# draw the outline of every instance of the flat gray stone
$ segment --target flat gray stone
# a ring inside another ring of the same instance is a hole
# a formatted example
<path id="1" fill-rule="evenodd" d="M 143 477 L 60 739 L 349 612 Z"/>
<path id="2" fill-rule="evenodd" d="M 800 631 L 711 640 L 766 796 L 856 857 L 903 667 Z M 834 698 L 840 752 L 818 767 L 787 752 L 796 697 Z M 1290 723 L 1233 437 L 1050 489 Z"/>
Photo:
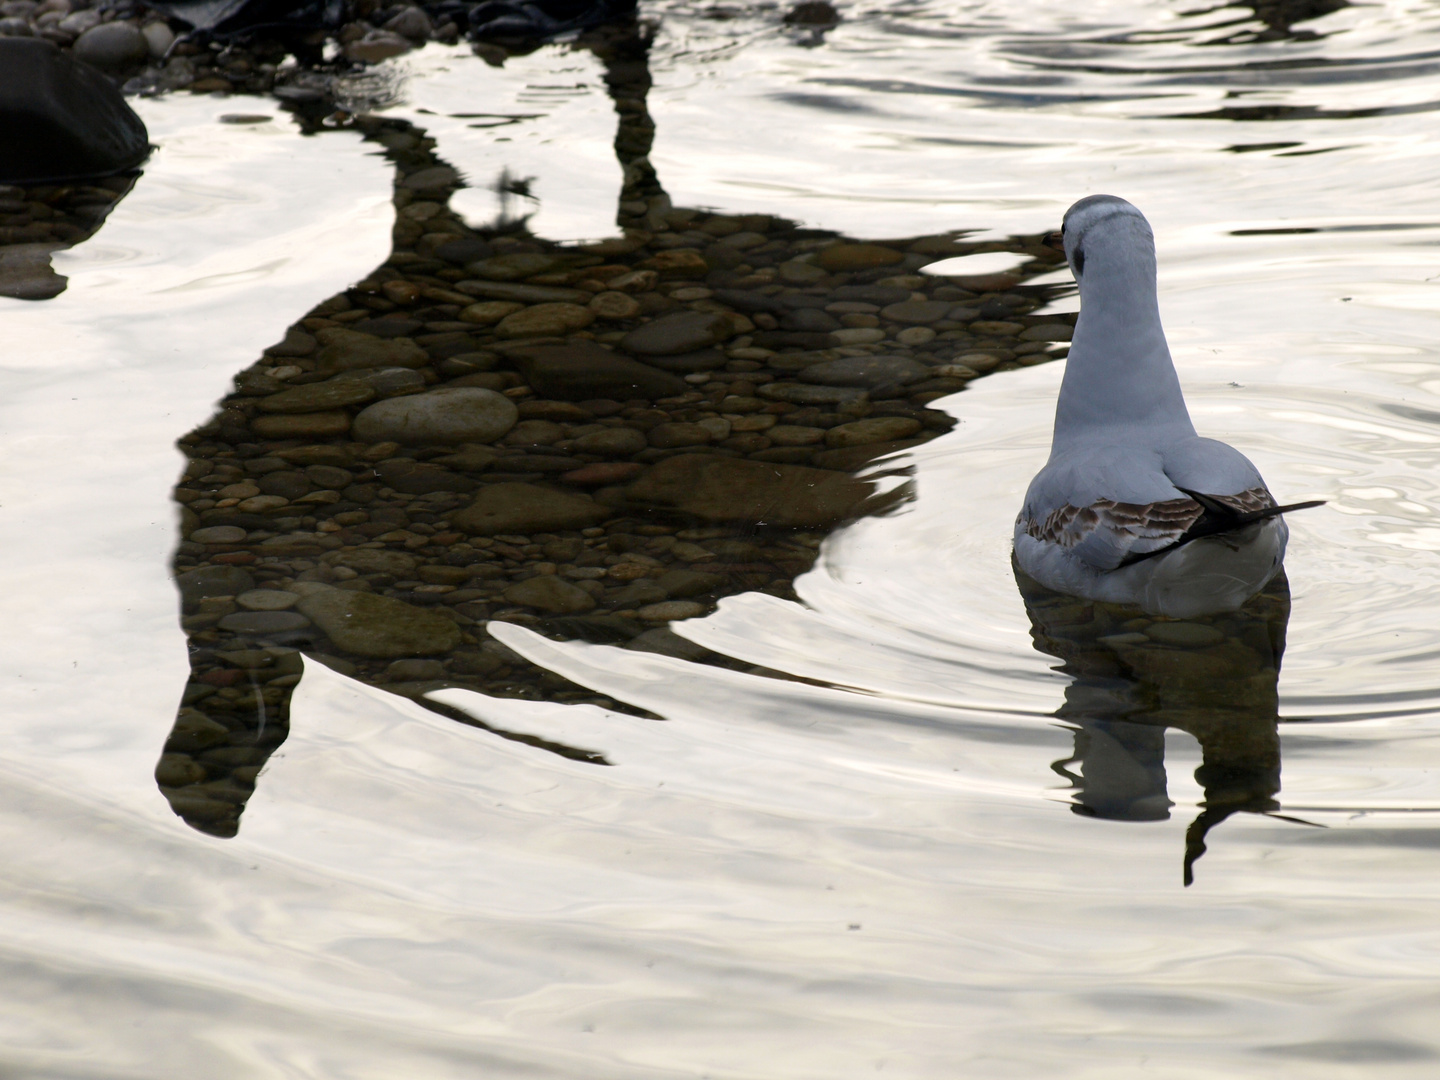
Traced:
<path id="1" fill-rule="evenodd" d="M 310 625 L 310 621 L 302 615 L 293 611 L 283 610 L 281 611 L 249 611 L 233 613 L 222 618 L 218 625 L 220 629 L 229 632 L 250 635 L 258 635 L 284 633 L 302 629 Z"/>
<path id="2" fill-rule="evenodd" d="M 311 620 L 341 649 L 362 656 L 385 659 L 433 655 L 451 651 L 461 643 L 461 631 L 453 621 L 439 614 L 390 597 L 335 588 L 318 582 L 297 582 L 293 589 L 300 594 L 299 611 Z"/>
<path id="3" fill-rule="evenodd" d="M 895 384 L 904 385 L 928 378 L 929 370 L 925 365 L 905 357 L 876 355 L 849 357 L 823 362 L 800 371 L 799 378 L 806 383 L 843 387 L 863 387 L 870 388 Z"/>
<path id="4" fill-rule="evenodd" d="M 341 327 L 332 327 L 319 330 L 315 335 L 321 346 L 315 357 L 322 370 L 331 371 L 392 367 L 418 368 L 429 364 L 429 355 L 410 338 L 386 339 Z"/>
<path id="5" fill-rule="evenodd" d="M 771 383 L 758 388 L 757 393 L 759 397 L 802 405 L 832 405 L 862 402 L 868 400 L 868 395 L 864 390 L 840 387 L 791 383 Z"/>
<path id="6" fill-rule="evenodd" d="M 711 522 L 764 524 L 800 528 L 828 526 L 859 513 L 874 486 L 843 473 L 800 466 L 687 453 L 660 461 L 626 489 L 626 496 L 632 503 L 681 511 Z"/>
<path id="7" fill-rule="evenodd" d="M 463 531 L 480 535 L 515 534 L 585 528 L 612 516 L 612 510 L 587 497 L 519 482 L 505 482 L 484 486 L 470 506 L 451 515 L 452 524 Z"/>
<path id="8" fill-rule="evenodd" d="M 116 21 L 95 26 L 81 34 L 72 47 L 72 52 L 75 57 L 104 70 L 121 71 L 144 62 L 149 57 L 149 45 L 143 33 L 131 23 Z"/>
<path id="9" fill-rule="evenodd" d="M 231 566 L 209 566 L 187 571 L 177 576 L 176 581 L 184 603 L 191 604 L 211 596 L 236 596 L 253 589 L 255 584 L 252 574 L 242 568 Z"/>
<path id="10" fill-rule="evenodd" d="M 682 379 L 596 345 L 584 344 L 535 346 L 511 350 L 510 354 L 532 387 L 544 397 L 570 401 L 609 399 L 620 401 L 635 399 L 651 400 L 682 394 L 688 388 Z"/>
<path id="11" fill-rule="evenodd" d="M 260 399 L 259 406 L 262 411 L 274 413 L 311 413 L 365 403 L 374 399 L 376 395 L 374 388 L 362 381 L 349 379 L 307 384 L 282 391 Z"/>
<path id="12" fill-rule="evenodd" d="M 954 304 L 947 301 L 914 301 L 909 300 L 885 306 L 881 311 L 881 317 L 892 321 L 916 325 L 930 324 L 945 319 Z"/>
<path id="13" fill-rule="evenodd" d="M 648 356 L 676 355 L 706 349 L 723 341 L 733 335 L 733 326 L 728 316 L 717 313 L 687 311 L 661 316 L 626 335 L 621 344 L 627 351 Z"/>
<path id="14" fill-rule="evenodd" d="M 537 609 L 552 614 L 579 614 L 595 609 L 596 601 L 588 592 L 554 575 L 540 575 L 517 583 L 504 590 L 503 595 L 508 602 Z"/>
<path id="15" fill-rule="evenodd" d="M 373 443 L 392 441 L 407 445 L 426 444 L 490 443 L 509 432 L 518 421 L 518 410 L 513 402 L 500 393 L 476 387 L 443 387 L 426 393 L 389 398 L 369 406 L 355 418 L 352 433 L 358 441 Z"/>
<path id="16" fill-rule="evenodd" d="M 488 299 L 531 304 L 559 302 L 585 304 L 593 295 L 583 290 L 560 287 L 494 281 L 466 280 L 458 283 L 453 287 L 459 292 Z"/>

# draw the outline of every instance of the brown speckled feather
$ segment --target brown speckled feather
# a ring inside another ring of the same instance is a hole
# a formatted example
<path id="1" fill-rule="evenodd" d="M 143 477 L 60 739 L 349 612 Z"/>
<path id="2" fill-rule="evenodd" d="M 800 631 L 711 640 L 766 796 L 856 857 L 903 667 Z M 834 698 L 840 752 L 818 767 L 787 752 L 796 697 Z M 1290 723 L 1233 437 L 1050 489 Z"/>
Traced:
<path id="1" fill-rule="evenodd" d="M 1062 506 L 1048 514 L 1043 521 L 1028 519 L 1023 522 L 1025 533 L 1039 540 L 1066 548 L 1077 546 L 1097 529 L 1129 534 L 1137 539 L 1161 541 L 1162 545 L 1175 542 L 1200 518 L 1204 508 L 1193 499 L 1186 497 L 1147 504 L 1125 503 L 1102 499 L 1086 507 Z M 1236 494 L 1208 497 L 1240 513 L 1267 508 L 1276 504 L 1265 488 L 1254 488 Z"/>

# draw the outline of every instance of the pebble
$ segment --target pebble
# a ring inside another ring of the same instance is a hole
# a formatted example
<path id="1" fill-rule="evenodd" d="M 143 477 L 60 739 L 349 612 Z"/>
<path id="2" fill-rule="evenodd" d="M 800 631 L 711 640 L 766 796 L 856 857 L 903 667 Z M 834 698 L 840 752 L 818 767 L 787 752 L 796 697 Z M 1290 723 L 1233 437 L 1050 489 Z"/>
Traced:
<path id="1" fill-rule="evenodd" d="M 466 272 L 488 280 L 503 281 L 517 280 L 545 273 L 559 265 L 561 260 L 553 255 L 537 252 L 516 252 L 474 261 L 465 266 Z"/>
<path id="2" fill-rule="evenodd" d="M 293 607 L 299 599 L 299 595 L 290 591 L 270 589 L 255 589 L 246 591 L 236 596 L 236 604 L 249 611 L 282 611 Z"/>
<path id="3" fill-rule="evenodd" d="M 204 598 L 215 596 L 234 596 L 250 590 L 254 587 L 254 580 L 251 574 L 242 568 L 230 566 L 209 566 L 187 571 L 178 575 L 176 580 L 184 604 L 190 605 Z M 237 530 L 242 540 L 245 530 Z M 217 543 L 230 541 L 212 541 Z M 190 538 L 195 539 L 193 532 Z M 198 540 L 201 544 L 207 541 Z"/>
<path id="4" fill-rule="evenodd" d="M 706 608 L 698 602 L 683 600 L 670 600 L 646 605 L 638 609 L 637 613 L 641 619 L 650 622 L 667 622 L 692 618 L 703 614 Z"/>
<path id="5" fill-rule="evenodd" d="M 912 347 L 916 347 L 927 344 L 937 337 L 936 331 L 928 327 L 918 326 L 912 326 L 898 332 L 895 337 L 900 344 Z"/>
<path id="6" fill-rule="evenodd" d="M 532 387 L 547 397 L 576 401 L 599 399 L 627 400 L 637 398 L 652 399 L 682 394 L 687 389 L 681 379 L 593 344 L 576 343 L 562 346 L 534 346 L 511 353 Z"/>
<path id="7" fill-rule="evenodd" d="M 456 283 L 454 287 L 460 293 L 484 297 L 493 300 L 510 301 L 525 304 L 534 304 L 555 302 L 581 304 L 586 303 L 592 298 L 592 294 L 578 289 L 517 283 L 468 280 Z"/>
<path id="8" fill-rule="evenodd" d="M 586 528 L 612 515 L 609 509 L 584 496 L 519 482 L 503 482 L 484 486 L 470 506 L 451 515 L 451 524 L 467 532 L 484 536 Z"/>
<path id="9" fill-rule="evenodd" d="M 289 389 L 261 398 L 259 405 L 263 411 L 275 413 L 308 413 L 336 409 L 372 401 L 376 395 L 375 388 L 363 381 L 348 379 L 337 379 L 330 381 L 310 384 Z"/>
<path id="10" fill-rule="evenodd" d="M 1220 630 L 1203 624 L 1188 622 L 1154 622 L 1144 630 L 1144 634 L 1152 641 L 1162 644 L 1185 647 L 1202 647 L 1216 645 L 1223 641 L 1225 636 Z"/>
<path id="11" fill-rule="evenodd" d="M 834 386 L 776 382 L 760 387 L 757 392 L 762 398 L 802 405 L 823 405 L 856 404 L 866 401 L 868 396 L 864 390 Z"/>
<path id="12" fill-rule="evenodd" d="M 104 70 L 115 71 L 125 69 L 144 62 L 150 54 L 150 45 L 142 30 L 127 22 L 115 21 L 94 26 L 82 33 L 71 48 L 77 58 Z"/>
<path id="13" fill-rule="evenodd" d="M 712 433 L 699 423 L 660 423 L 647 432 L 649 445 L 659 448 L 675 448 L 702 445 L 712 441 Z"/>
<path id="14" fill-rule="evenodd" d="M 581 436 L 573 441 L 576 450 L 584 453 L 618 457 L 628 457 L 644 449 L 648 444 L 645 434 L 632 428 L 611 428 Z"/>
<path id="15" fill-rule="evenodd" d="M 235 526 L 214 526 L 195 529 L 188 538 L 197 543 L 208 544 L 236 544 L 244 540 L 247 534 L 245 529 Z"/>
<path id="16" fill-rule="evenodd" d="M 518 422 L 518 410 L 510 399 L 494 391 L 473 387 L 453 387 L 383 400 L 367 407 L 354 420 L 354 435 L 357 440 L 370 443 L 392 441 L 407 445 L 431 443 L 490 443 L 509 432 Z"/>
<path id="17" fill-rule="evenodd" d="M 452 621 L 439 614 L 390 597 L 339 589 L 317 582 L 297 582 L 294 590 L 302 596 L 297 605 L 301 613 L 308 617 L 341 649 L 361 656 L 384 659 L 432 655 L 451 651 L 461 643 L 461 629 Z"/>
<path id="18" fill-rule="evenodd" d="M 499 322 L 508 316 L 524 309 L 524 305 L 519 302 L 491 300 L 468 305 L 461 310 L 458 317 L 463 321 L 488 326 Z"/>
<path id="19" fill-rule="evenodd" d="M 301 614 L 292 611 L 278 610 L 260 610 L 233 613 L 220 619 L 218 625 L 221 630 L 253 636 L 287 633 L 306 628 L 311 622 Z"/>
<path id="20" fill-rule="evenodd" d="M 817 444 L 826 440 L 826 429 L 806 426 L 785 425 L 781 424 L 768 428 L 766 435 L 776 446 L 804 446 Z"/>
<path id="21" fill-rule="evenodd" d="M 643 308 L 640 302 L 626 293 L 615 291 L 603 291 L 595 295 L 587 304 L 587 308 L 599 318 L 614 321 L 631 319 L 640 314 Z"/>
<path id="22" fill-rule="evenodd" d="M 897 322 L 909 324 L 927 324 L 934 323 L 946 318 L 954 305 L 945 301 L 923 300 L 918 301 L 908 300 L 888 305 L 881 310 L 880 315 L 884 318 Z"/>
<path id="23" fill-rule="evenodd" d="M 856 327 L 858 328 L 845 328 L 831 332 L 830 337 L 837 345 L 844 346 L 868 344 L 873 344 L 884 340 L 886 336 L 884 329 Z"/>
<path id="24" fill-rule="evenodd" d="M 497 327 L 501 334 L 514 337 L 541 336 L 558 336 L 582 329 L 592 323 L 596 316 L 589 308 L 566 302 L 547 302 L 533 305 L 502 318 Z"/>
<path id="25" fill-rule="evenodd" d="M 530 607 L 553 614 L 576 614 L 590 611 L 596 607 L 596 601 L 588 592 L 554 575 L 540 575 L 520 582 L 505 589 L 503 594 L 505 599 L 514 604 Z"/>
<path id="26" fill-rule="evenodd" d="M 904 255 L 895 249 L 876 244 L 860 243 L 837 243 L 821 249 L 815 257 L 815 263 L 821 269 L 834 272 L 864 270 L 894 265 L 904 260 Z"/>
<path id="27" fill-rule="evenodd" d="M 797 528 L 827 526 L 855 514 L 871 492 L 871 486 L 846 474 L 799 466 L 692 454 L 670 457 L 656 464 L 625 490 L 630 502 L 678 510 L 710 522 L 735 522 Z"/>
<path id="28" fill-rule="evenodd" d="M 250 424 L 251 429 L 260 437 L 270 439 L 280 439 L 341 436 L 350 431 L 351 419 L 349 413 L 338 411 L 327 411 L 298 414 L 273 414 L 255 417 Z"/>
<path id="29" fill-rule="evenodd" d="M 838 449 L 891 441 L 907 438 L 919 432 L 923 426 L 919 420 L 905 417 L 875 417 L 834 426 L 823 433 L 826 446 L 831 449 Z"/>
<path id="30" fill-rule="evenodd" d="M 344 52 L 347 59 L 367 63 L 377 63 L 408 52 L 413 46 L 410 40 L 398 34 L 382 30 L 373 30 L 360 39 L 345 45 Z"/>
<path id="31" fill-rule="evenodd" d="M 315 336 L 321 346 L 315 357 L 322 369 L 336 371 L 364 368 L 391 367 L 417 368 L 429 364 L 429 357 L 421 347 L 408 338 L 383 339 L 370 334 L 338 327 L 320 329 Z"/>
<path id="32" fill-rule="evenodd" d="M 807 383 L 844 387 L 875 387 L 891 384 L 903 385 L 921 380 L 930 374 L 930 368 L 906 357 L 875 355 L 869 356 L 846 357 L 803 368 L 798 377 Z"/>
<path id="33" fill-rule="evenodd" d="M 683 312 L 662 316 L 627 334 L 621 344 L 626 351 L 648 356 L 662 356 L 689 353 L 716 345 L 732 335 L 732 323 L 726 315 L 706 312 Z"/>

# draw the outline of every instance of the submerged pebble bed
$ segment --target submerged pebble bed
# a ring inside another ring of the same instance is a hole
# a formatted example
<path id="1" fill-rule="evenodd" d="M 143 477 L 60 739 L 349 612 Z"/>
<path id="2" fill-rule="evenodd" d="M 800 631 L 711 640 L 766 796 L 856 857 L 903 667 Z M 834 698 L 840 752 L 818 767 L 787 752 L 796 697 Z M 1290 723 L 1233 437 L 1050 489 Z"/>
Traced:
<path id="1" fill-rule="evenodd" d="M 184 524 L 175 564 L 191 646 L 192 678 L 156 775 L 175 809 L 201 829 L 232 834 L 259 767 L 285 736 L 289 693 L 300 677 L 299 650 L 364 681 L 410 696 L 459 685 L 497 696 L 615 705 L 522 659 L 485 633 L 487 620 L 518 622 L 550 634 L 729 664 L 668 630 L 670 622 L 706 615 L 722 596 L 758 589 L 786 598 L 833 526 L 903 499 L 903 488 L 879 496 L 874 480 L 856 474 L 875 460 L 948 431 L 954 420 L 929 406 L 984 374 L 1062 356 L 1074 316 L 1032 315 L 1055 287 L 1023 285 L 1061 258 L 1033 237 L 972 244 L 957 234 L 862 243 L 764 215 L 735 217 L 670 206 L 665 195 L 622 196 L 623 237 L 591 245 L 555 245 L 520 231 L 472 230 L 446 206 L 460 179 L 419 131 L 391 119 L 359 117 L 354 123 L 396 163 L 394 252 L 381 268 L 312 310 L 244 372 L 212 420 L 180 440 L 189 462 L 176 491 Z M 1016 272 L 963 278 L 925 276 L 918 269 L 942 258 L 987 251 L 1011 251 L 1028 260 Z"/>

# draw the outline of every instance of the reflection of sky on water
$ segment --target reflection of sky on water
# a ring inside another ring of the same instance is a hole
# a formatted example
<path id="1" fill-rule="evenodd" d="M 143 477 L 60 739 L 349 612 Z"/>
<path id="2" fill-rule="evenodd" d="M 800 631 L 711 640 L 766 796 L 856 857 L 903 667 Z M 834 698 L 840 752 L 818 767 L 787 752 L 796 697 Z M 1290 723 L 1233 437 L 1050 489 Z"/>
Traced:
<path id="1" fill-rule="evenodd" d="M 7 621 L 0 964 L 9 993 L 5 1063 L 30 1074 L 269 1076 L 302 1061 L 313 1075 L 785 1076 L 1146 1075 L 1428 1076 L 1433 1070 L 1433 921 L 1437 577 L 1428 548 L 1437 507 L 1434 228 L 1296 233 L 1267 230 L 1434 222 L 1434 141 L 1417 115 L 1237 123 L 1161 117 L 1220 108 L 1226 86 L 1263 75 L 1213 69 L 1284 53 L 1361 59 L 1377 76 L 1331 82 L 1328 67 L 1265 70 L 1262 101 L 1337 110 L 1423 103 L 1431 28 L 1395 6 L 1347 8 L 1313 24 L 1328 39 L 1212 50 L 1104 39 L 1115 27 L 1184 30 L 1195 23 L 1148 8 L 1113 9 L 1113 25 L 1065 29 L 1066 13 L 1028 12 L 1026 31 L 951 33 L 964 12 L 852 19 L 804 52 L 759 34 L 740 52 L 681 55 L 726 26 L 670 17 L 653 101 L 661 176 L 676 202 L 779 213 L 879 237 L 955 227 L 1021 231 L 1047 226 L 1077 193 L 1111 189 L 1144 207 L 1159 235 L 1163 311 L 1198 426 L 1246 451 L 1282 498 L 1328 497 L 1330 505 L 1296 520 L 1288 569 L 1294 600 L 1280 687 L 1283 810 L 1325 830 L 1240 813 L 1212 831 L 1194 890 L 1182 892 L 1174 869 L 1201 794 L 1194 741 L 1165 736 L 1171 819 L 1142 825 L 1066 814 L 1072 793 L 1047 767 L 1073 753 L 1073 735 L 1054 723 L 1068 684 L 1034 648 L 1008 563 L 1009 524 L 1023 484 L 1045 452 L 1058 365 L 1003 374 L 949 401 L 958 429 L 913 453 L 919 498 L 906 514 L 866 521 L 830 539 L 822 566 L 799 583 L 805 607 L 743 596 L 684 632 L 712 648 L 847 691 L 501 631 L 548 666 L 669 718 L 665 722 L 446 692 L 496 724 L 605 752 L 611 768 L 581 764 L 461 726 L 318 669 L 296 691 L 294 728 L 231 842 L 200 837 L 171 815 L 150 779 L 185 667 L 164 560 L 172 542 L 173 439 L 205 414 L 225 380 L 310 306 L 387 254 L 389 168 L 348 133 L 299 140 L 284 121 L 240 129 L 211 123 L 232 105 L 187 97 L 143 104 L 161 153 L 94 242 L 56 260 L 71 288 L 43 305 L 3 301 L 8 336 L 1 529 L 7 554 Z M 963 89 L 995 76 L 1031 77 L 1022 43 L 1051 35 L 1085 62 L 1044 52 L 1044 78 L 1065 77 L 1077 93 L 1037 107 L 876 87 L 885 76 Z M 781 93 L 831 96 L 863 56 L 870 85 L 845 88 L 866 110 L 820 109 Z M 598 105 L 575 156 L 600 162 L 614 132 Z M 1224 151 L 1246 142 L 1345 147 L 1315 158 Z M 588 222 L 552 188 L 541 212 Z M 613 214 L 614 181 L 594 200 Z"/>

